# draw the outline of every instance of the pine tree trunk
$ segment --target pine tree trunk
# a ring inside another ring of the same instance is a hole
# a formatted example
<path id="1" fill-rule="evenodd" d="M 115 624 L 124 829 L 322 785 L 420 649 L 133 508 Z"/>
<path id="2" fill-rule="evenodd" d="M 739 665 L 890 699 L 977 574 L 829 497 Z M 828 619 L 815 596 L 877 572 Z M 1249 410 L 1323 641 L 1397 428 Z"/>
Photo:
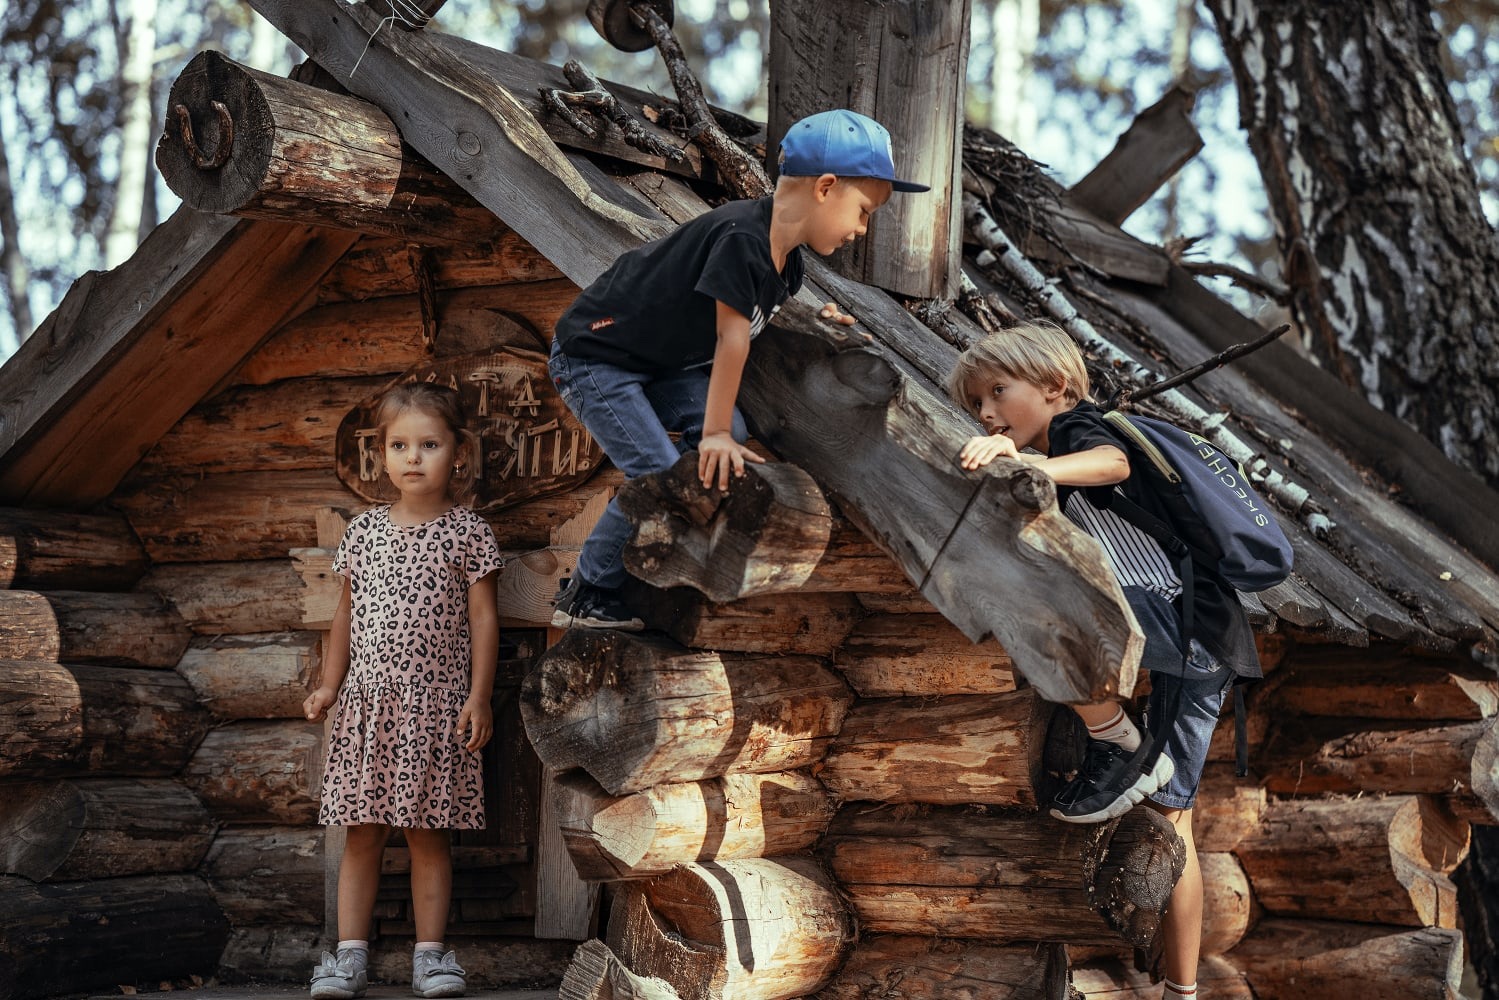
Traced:
<path id="1" fill-rule="evenodd" d="M 1356 4 L 1327 4 L 1309 0 L 1208 0 L 1237 80 L 1242 117 L 1268 191 L 1297 322 L 1316 357 L 1376 405 L 1395 414 L 1438 444 L 1449 457 L 1499 485 L 1499 302 L 1491 290 L 1499 262 L 1499 242 L 1482 214 L 1474 171 L 1464 155 L 1459 123 L 1440 65 L 1440 45 L 1428 3 L 1379 0 Z"/>

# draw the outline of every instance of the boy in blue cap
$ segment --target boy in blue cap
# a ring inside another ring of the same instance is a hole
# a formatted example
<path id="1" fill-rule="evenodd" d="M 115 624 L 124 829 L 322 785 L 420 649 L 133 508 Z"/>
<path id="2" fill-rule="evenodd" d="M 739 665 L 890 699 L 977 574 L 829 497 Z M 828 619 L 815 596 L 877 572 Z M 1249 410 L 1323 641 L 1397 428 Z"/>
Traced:
<path id="1" fill-rule="evenodd" d="M 844 109 L 810 115 L 791 126 L 781 143 L 780 176 L 773 194 L 757 200 L 730 202 L 687 223 L 666 237 L 625 254 L 581 293 L 557 324 L 548 368 L 564 401 L 626 476 L 632 478 L 668 469 L 687 449 L 698 448 L 698 472 L 704 487 L 728 488 L 731 476 L 743 476 L 745 463 L 764 460 L 744 445 L 748 435 L 735 403 L 750 345 L 786 300 L 799 290 L 803 273 L 801 245 L 825 256 L 865 234 L 870 216 L 896 192 L 926 191 L 929 187 L 896 178 L 888 132 L 874 120 Z M 556 599 L 552 625 L 640 630 L 644 624 L 619 601 L 618 589 L 626 577 L 622 553 L 632 528 L 612 501 L 580 552 L 577 568 Z M 856 322 L 829 302 L 822 316 L 847 325 Z M 680 433 L 680 444 L 671 442 L 668 432 Z"/>

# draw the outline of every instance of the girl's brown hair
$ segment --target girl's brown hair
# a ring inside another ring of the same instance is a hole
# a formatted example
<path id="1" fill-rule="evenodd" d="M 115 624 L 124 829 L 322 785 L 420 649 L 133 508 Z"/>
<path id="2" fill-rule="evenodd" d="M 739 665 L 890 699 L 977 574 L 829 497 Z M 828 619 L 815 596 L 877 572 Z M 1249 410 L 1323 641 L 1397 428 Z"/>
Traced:
<path id="1" fill-rule="evenodd" d="M 478 460 L 481 453 L 481 444 L 477 435 L 469 429 L 459 393 L 455 388 L 440 383 L 415 381 L 393 386 L 383 393 L 374 408 L 374 423 L 378 430 L 377 440 L 383 454 L 387 427 L 405 411 L 414 410 L 440 420 L 454 435 L 457 446 L 458 462 L 448 488 L 456 499 L 470 496 L 478 473 Z"/>
<path id="2" fill-rule="evenodd" d="M 1089 398 L 1090 384 L 1081 351 L 1067 333 L 1054 324 L 1044 321 L 1032 321 L 985 336 L 964 350 L 947 378 L 946 387 L 951 398 L 968 413 L 978 417 L 968 388 L 974 383 L 1002 375 L 1022 380 L 1042 389 L 1052 389 L 1061 384 L 1066 402 L 1073 404 Z"/>

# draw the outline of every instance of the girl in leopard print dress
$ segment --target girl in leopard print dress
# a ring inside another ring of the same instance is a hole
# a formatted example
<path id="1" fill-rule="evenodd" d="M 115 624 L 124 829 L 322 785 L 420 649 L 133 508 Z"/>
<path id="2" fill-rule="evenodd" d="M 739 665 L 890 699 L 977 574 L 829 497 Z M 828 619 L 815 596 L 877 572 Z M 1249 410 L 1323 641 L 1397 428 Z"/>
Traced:
<path id="1" fill-rule="evenodd" d="M 465 973 L 443 943 L 451 895 L 450 830 L 484 827 L 481 750 L 493 733 L 491 698 L 498 648 L 496 572 L 502 563 L 490 525 L 454 500 L 454 492 L 470 483 L 477 441 L 467 429 L 456 390 L 430 383 L 407 383 L 387 391 L 375 413 L 385 472 L 400 494 L 395 503 L 370 509 L 352 520 L 334 557 L 333 570 L 344 578 L 343 594 L 333 621 L 321 684 L 303 704 L 309 721 L 331 716 L 319 822 L 347 828 L 338 884 L 338 953 L 324 953 L 314 972 L 310 995 L 327 1000 L 351 1000 L 367 989 L 368 940 L 382 852 L 393 828 L 402 829 L 412 859 L 410 876 L 417 941 L 413 959 L 413 991 L 423 997 L 462 996 Z"/>

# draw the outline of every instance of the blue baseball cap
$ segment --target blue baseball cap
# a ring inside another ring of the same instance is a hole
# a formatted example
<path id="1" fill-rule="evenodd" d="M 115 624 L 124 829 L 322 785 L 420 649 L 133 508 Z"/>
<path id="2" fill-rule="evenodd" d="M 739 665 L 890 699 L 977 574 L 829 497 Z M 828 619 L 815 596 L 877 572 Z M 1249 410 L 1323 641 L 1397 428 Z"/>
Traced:
<path id="1" fill-rule="evenodd" d="M 930 190 L 930 186 L 896 178 L 892 156 L 892 142 L 887 130 L 872 118 L 844 109 L 837 109 L 810 115 L 793 124 L 782 139 L 779 173 L 784 176 L 817 176 L 831 174 L 841 177 L 865 177 L 889 181 L 896 192 L 922 192 Z"/>

